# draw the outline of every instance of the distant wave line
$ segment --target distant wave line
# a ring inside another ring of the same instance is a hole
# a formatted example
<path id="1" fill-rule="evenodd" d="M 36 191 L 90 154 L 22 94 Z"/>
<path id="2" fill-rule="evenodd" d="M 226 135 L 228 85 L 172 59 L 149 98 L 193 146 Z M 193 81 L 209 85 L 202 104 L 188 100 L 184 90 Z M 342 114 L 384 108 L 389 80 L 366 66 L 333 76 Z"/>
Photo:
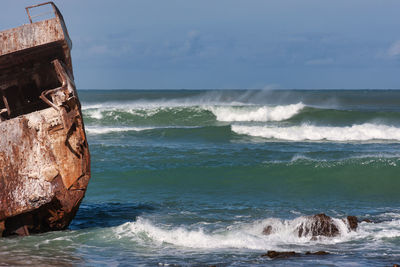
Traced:
<path id="1" fill-rule="evenodd" d="M 122 132 L 128 132 L 132 131 L 137 132 L 149 130 L 160 129 L 173 129 L 180 128 L 187 129 L 200 128 L 197 126 L 175 126 L 155 127 L 118 127 L 98 126 L 86 126 L 85 129 L 88 134 L 96 135 L 113 133 Z"/>
<path id="2" fill-rule="evenodd" d="M 169 106 L 152 104 L 148 106 L 137 105 L 131 106 L 120 106 L 96 105 L 83 108 L 84 114 L 93 119 L 101 120 L 107 112 L 120 113 L 127 113 L 135 116 L 144 117 L 150 117 L 162 113 L 173 113 L 183 111 L 188 111 L 200 113 L 206 111 L 211 112 L 215 117 L 217 121 L 225 122 L 248 121 L 261 122 L 286 120 L 298 114 L 305 106 L 301 103 L 294 104 L 273 106 L 245 105 L 232 104 L 230 105 L 197 105 L 189 106 L 183 105 Z"/>

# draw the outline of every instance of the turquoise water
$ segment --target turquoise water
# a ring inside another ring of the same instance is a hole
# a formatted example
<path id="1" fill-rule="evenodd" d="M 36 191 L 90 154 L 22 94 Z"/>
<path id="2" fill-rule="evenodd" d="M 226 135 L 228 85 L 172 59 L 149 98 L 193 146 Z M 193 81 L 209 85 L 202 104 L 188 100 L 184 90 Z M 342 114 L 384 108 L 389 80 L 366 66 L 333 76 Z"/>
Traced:
<path id="1" fill-rule="evenodd" d="M 88 90 L 79 92 L 92 158 L 92 178 L 84 201 L 69 230 L 26 237 L 0 240 L 0 261 L 2 265 L 21 263 L 29 265 L 138 266 L 206 266 L 214 264 L 220 266 L 389 266 L 400 262 L 400 178 L 400 91 L 373 90 L 285 91 L 225 91 L 212 90 L 108 91 Z M 313 239 L 305 237 L 299 238 L 295 232 L 297 226 L 308 219 L 303 216 L 324 213 L 337 219 L 353 214 L 361 219 L 371 219 L 374 223 L 360 223 L 357 232 L 342 231 L 338 237 Z M 268 250 L 293 251 L 300 252 L 324 250 L 332 253 L 327 256 L 313 256 L 276 260 L 259 257 Z M 268 236 L 261 234 L 265 225 L 272 225 L 277 230 Z"/>

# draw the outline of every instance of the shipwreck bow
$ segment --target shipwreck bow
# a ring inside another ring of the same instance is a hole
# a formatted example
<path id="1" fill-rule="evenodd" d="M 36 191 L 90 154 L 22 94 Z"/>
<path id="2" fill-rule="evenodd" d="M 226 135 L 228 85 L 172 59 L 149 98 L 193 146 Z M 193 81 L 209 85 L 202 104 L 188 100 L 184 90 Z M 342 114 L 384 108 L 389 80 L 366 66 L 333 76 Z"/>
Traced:
<path id="1" fill-rule="evenodd" d="M 0 237 L 15 234 L 22 235 L 53 230 L 65 229 L 74 217 L 84 196 L 90 177 L 90 156 L 83 123 L 80 104 L 74 82 L 70 52 L 72 45 L 63 17 L 52 1 L 26 8 L 30 23 L 19 27 L 0 32 Z M 36 22 L 30 11 L 46 7 L 50 8 L 52 18 Z"/>

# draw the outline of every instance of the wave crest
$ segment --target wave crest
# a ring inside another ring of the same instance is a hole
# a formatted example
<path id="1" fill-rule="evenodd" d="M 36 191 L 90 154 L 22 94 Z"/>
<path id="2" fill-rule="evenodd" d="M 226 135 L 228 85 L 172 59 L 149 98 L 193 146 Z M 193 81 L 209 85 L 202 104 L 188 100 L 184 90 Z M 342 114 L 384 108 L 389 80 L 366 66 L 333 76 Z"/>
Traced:
<path id="1" fill-rule="evenodd" d="M 207 117 L 207 113 L 215 116 L 217 121 L 229 122 L 244 121 L 254 121 L 261 122 L 286 120 L 298 114 L 305 106 L 301 103 L 277 106 L 261 106 L 239 105 L 235 104 L 229 105 L 177 105 L 177 104 L 169 106 L 162 105 L 158 106 L 154 105 L 126 105 L 97 105 L 87 106 L 83 108 L 85 115 L 93 119 L 100 120 L 111 117 L 117 119 L 125 114 L 135 116 L 130 119 L 139 117 L 148 118 L 155 116 L 162 116 L 173 121 L 177 119 L 176 116 L 181 116 L 181 120 L 186 120 L 185 116 L 189 116 L 196 120 L 203 116 Z"/>
<path id="2" fill-rule="evenodd" d="M 154 127 L 105 127 L 91 126 L 87 126 L 86 128 L 86 132 L 89 134 L 95 135 L 100 134 L 105 134 L 117 132 L 122 132 L 137 131 L 135 132 L 147 130 L 154 129 Z"/>
<path id="3" fill-rule="evenodd" d="M 320 141 L 324 140 L 333 141 L 358 141 L 381 140 L 393 140 L 400 141 L 400 128 L 392 126 L 373 124 L 368 123 L 343 127 L 317 126 L 304 124 L 298 126 L 281 127 L 271 126 L 256 126 L 234 125 L 231 126 L 233 132 L 240 134 L 271 139 L 277 139 L 293 141 L 304 141 L 308 140 L 315 141 Z"/>
<path id="4" fill-rule="evenodd" d="M 285 105 L 272 107 L 268 106 L 256 107 L 239 106 L 241 107 L 229 106 L 215 106 L 208 108 L 216 117 L 218 121 L 230 122 L 243 121 L 256 121 L 260 122 L 275 121 L 279 121 L 286 120 L 292 117 L 300 112 L 305 106 L 301 102 L 296 104 Z"/>

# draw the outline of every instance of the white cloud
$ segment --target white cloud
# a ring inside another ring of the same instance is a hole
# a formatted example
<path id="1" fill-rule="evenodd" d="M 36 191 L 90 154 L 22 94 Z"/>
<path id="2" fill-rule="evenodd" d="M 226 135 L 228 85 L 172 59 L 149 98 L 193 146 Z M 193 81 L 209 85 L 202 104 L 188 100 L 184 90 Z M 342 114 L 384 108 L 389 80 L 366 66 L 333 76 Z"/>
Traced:
<path id="1" fill-rule="evenodd" d="M 400 56 L 400 40 L 399 40 L 395 42 L 394 42 L 388 50 L 388 55 L 392 57 Z"/>

